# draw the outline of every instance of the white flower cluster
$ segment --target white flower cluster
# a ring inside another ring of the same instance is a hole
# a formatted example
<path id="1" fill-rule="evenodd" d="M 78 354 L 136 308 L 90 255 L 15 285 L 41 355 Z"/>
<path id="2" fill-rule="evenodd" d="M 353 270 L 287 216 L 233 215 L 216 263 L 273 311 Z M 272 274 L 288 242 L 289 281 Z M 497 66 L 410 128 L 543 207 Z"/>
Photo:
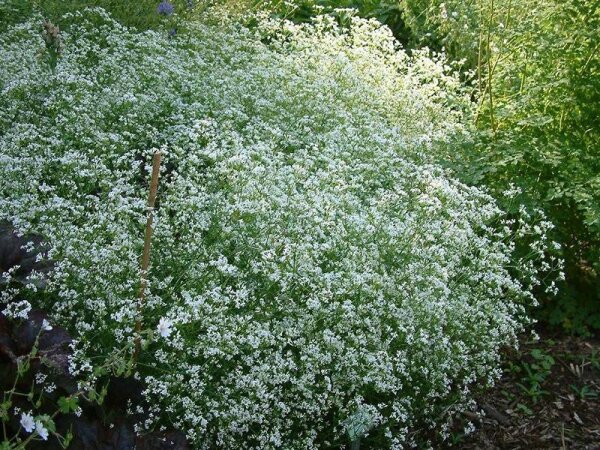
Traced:
<path id="1" fill-rule="evenodd" d="M 5 309 L 1 311 L 6 317 L 16 319 L 27 319 L 30 311 L 31 311 L 31 304 L 25 300 L 20 301 L 15 301 L 8 304 Z"/>
<path id="2" fill-rule="evenodd" d="M 309 26 L 264 22 L 254 31 L 232 24 L 190 24 L 172 40 L 155 32 L 134 33 L 115 23 L 100 9 L 65 17 L 64 50 L 53 73 L 39 56 L 44 47 L 37 18 L 0 34 L 0 220 L 9 220 L 22 231 L 34 230 L 47 238 L 56 267 L 47 290 L 32 297 L 51 306 L 56 322 L 69 327 L 78 342 L 73 371 L 92 372 L 88 357 L 110 354 L 133 342 L 150 158 L 155 148 L 164 152 L 143 325 L 159 336 L 140 354 L 140 370 L 151 406 L 143 428 L 168 419 L 201 448 L 321 448 L 348 439 L 346 426 L 358 410 L 369 412 L 368 436 L 378 448 L 414 445 L 431 429 L 437 430 L 468 402 L 474 382 L 491 383 L 498 374 L 498 348 L 512 343 L 525 322 L 524 305 L 531 297 L 508 272 L 511 248 L 507 230 L 492 227 L 501 214 L 489 197 L 450 178 L 442 169 L 422 163 L 433 152 L 465 132 L 460 125 L 462 103 L 455 78 L 444 75 L 443 65 L 420 53 L 410 56 L 396 47 L 389 31 L 373 22 L 355 19 L 349 31 L 340 31 L 329 17 Z"/>

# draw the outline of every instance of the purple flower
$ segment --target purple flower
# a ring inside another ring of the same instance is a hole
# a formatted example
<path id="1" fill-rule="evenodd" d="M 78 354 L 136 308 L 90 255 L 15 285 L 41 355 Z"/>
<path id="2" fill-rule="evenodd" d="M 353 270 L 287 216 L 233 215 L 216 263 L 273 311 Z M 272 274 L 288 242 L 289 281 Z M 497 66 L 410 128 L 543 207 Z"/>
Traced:
<path id="1" fill-rule="evenodd" d="M 174 12 L 174 7 L 169 1 L 165 0 L 164 0 L 158 5 L 157 10 L 158 14 L 169 16 L 173 14 Z"/>

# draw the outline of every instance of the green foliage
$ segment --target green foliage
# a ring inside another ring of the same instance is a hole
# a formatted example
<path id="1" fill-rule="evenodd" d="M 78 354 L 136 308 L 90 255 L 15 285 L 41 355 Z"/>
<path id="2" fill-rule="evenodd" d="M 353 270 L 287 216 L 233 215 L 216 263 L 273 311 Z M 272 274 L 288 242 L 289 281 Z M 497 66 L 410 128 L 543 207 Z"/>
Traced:
<path id="1" fill-rule="evenodd" d="M 12 25 L 26 20 L 35 13 L 39 13 L 47 19 L 57 24 L 62 29 L 68 25 L 68 20 L 62 19 L 65 14 L 80 11 L 87 7 L 101 7 L 109 11 L 114 18 L 124 25 L 136 28 L 140 30 L 155 29 L 166 25 L 173 26 L 181 19 L 188 19 L 201 13 L 212 2 L 197 0 L 190 2 L 186 0 L 169 0 L 175 7 L 174 16 L 166 17 L 159 14 L 156 9 L 161 0 L 138 0 L 134 1 L 112 0 L 5 0 L 0 3 L 0 17 L 5 25 Z"/>
<path id="2" fill-rule="evenodd" d="M 400 0 L 403 18 L 410 35 L 409 42 L 413 47 L 428 47 L 437 51 L 444 49 L 452 58 L 459 60 L 465 58 L 468 62 L 467 67 L 475 68 L 479 54 L 478 46 L 483 29 L 483 19 L 486 0 L 477 2 L 463 2 L 456 0 L 445 1 L 439 0 Z"/>
<path id="3" fill-rule="evenodd" d="M 412 35 L 413 45 L 444 49 L 450 57 L 464 62 L 465 76 L 471 79 L 477 105 L 475 123 L 480 132 L 473 145 L 464 145 L 463 152 L 441 155 L 441 159 L 455 168 L 457 174 L 468 183 L 488 186 L 505 207 L 509 207 L 501 194 L 515 184 L 522 193 L 510 201 L 542 208 L 556 227 L 552 236 L 563 246 L 558 254 L 566 260 L 566 282 L 561 285 L 559 297 L 545 303 L 540 316 L 550 322 L 578 332 L 600 327 L 600 283 L 598 277 L 600 266 L 600 125 L 597 106 L 600 101 L 600 39 L 597 31 L 600 27 L 599 2 L 572 0 L 563 1 L 551 0 L 538 1 L 486 0 L 470 3 L 453 0 L 403 0 L 404 20 Z"/>
<path id="4" fill-rule="evenodd" d="M 530 354 L 532 360 L 528 362 L 523 361 L 517 371 L 525 373 L 518 385 L 526 394 L 530 396 L 535 404 L 539 398 L 548 393 L 542 387 L 545 380 L 550 374 L 555 362 L 553 357 L 539 349 L 533 349 Z"/>
<path id="5" fill-rule="evenodd" d="M 541 206 L 556 226 L 554 237 L 562 246 L 567 281 L 559 298 L 545 307 L 543 316 L 553 322 L 582 332 L 586 325 L 600 329 L 600 285 L 598 279 L 600 264 L 600 129 L 597 112 L 600 99 L 600 63 L 597 32 L 600 26 L 599 5 L 572 0 L 565 2 L 547 1 L 533 5 L 493 37 L 497 44 L 490 51 L 488 63 L 481 68 L 484 87 L 480 87 L 479 127 L 482 131 L 481 138 L 469 160 L 471 168 L 483 169 L 481 181 L 499 193 L 514 182 L 523 190 L 522 201 Z"/>
<path id="6" fill-rule="evenodd" d="M 577 396 L 580 400 L 594 399 L 598 397 L 599 395 L 598 391 L 586 384 L 580 385 L 575 384 L 571 384 L 570 386 L 572 390 Z"/>
<path id="7" fill-rule="evenodd" d="M 596 349 L 592 349 L 592 351 L 589 356 L 589 362 L 592 368 L 597 371 L 600 372 L 600 357 L 599 353 Z"/>
<path id="8" fill-rule="evenodd" d="M 268 10 L 277 17 L 295 22 L 309 22 L 316 16 L 322 14 L 331 14 L 336 15 L 343 21 L 350 15 L 354 14 L 364 18 L 374 18 L 387 25 L 398 40 L 403 43 L 407 43 L 411 37 L 404 23 L 401 6 L 399 2 L 392 0 L 302 0 L 295 1 L 272 0 L 250 0 L 252 8 Z"/>
<path id="9" fill-rule="evenodd" d="M 77 397 L 70 396 L 68 397 L 60 397 L 58 400 L 58 404 L 60 412 L 66 414 L 70 412 L 75 412 L 78 407 L 78 401 Z"/>

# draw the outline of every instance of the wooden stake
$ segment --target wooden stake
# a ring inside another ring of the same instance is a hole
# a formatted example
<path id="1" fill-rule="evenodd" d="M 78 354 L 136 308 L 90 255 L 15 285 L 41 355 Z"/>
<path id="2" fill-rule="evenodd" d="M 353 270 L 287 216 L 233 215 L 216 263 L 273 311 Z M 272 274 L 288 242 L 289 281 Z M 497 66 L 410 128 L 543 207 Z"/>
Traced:
<path id="1" fill-rule="evenodd" d="M 142 326 L 142 316 L 145 299 L 145 294 L 147 286 L 147 275 L 150 259 L 150 255 L 152 232 L 153 215 L 158 186 L 161 157 L 161 152 L 155 152 L 153 156 L 153 165 L 151 181 L 147 207 L 148 208 L 145 232 L 144 246 L 141 264 L 141 274 L 139 294 L 139 300 L 137 310 L 138 317 L 135 328 L 136 335 L 135 340 L 135 347 L 133 357 L 133 361 L 135 362 L 141 350 L 141 339 L 140 334 Z"/>

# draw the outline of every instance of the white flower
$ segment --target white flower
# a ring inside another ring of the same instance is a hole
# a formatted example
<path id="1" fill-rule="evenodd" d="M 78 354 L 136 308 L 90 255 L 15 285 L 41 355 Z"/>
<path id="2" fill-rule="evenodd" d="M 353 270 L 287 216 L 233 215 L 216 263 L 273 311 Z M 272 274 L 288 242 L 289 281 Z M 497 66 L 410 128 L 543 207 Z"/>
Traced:
<path id="1" fill-rule="evenodd" d="M 441 3 L 443 4 L 440 4 L 440 15 L 443 20 L 447 19 L 448 17 L 448 15 L 445 3 Z"/>
<path id="2" fill-rule="evenodd" d="M 157 327 L 157 329 L 159 333 L 162 337 L 169 337 L 172 331 L 171 326 L 172 326 L 172 322 L 170 320 L 163 317 L 164 318 L 161 318 Z"/>
<path id="3" fill-rule="evenodd" d="M 1 312 L 9 318 L 22 319 L 27 319 L 30 311 L 31 311 L 31 305 L 28 301 L 25 300 L 17 302 L 9 303 L 7 307 Z"/>
<path id="4" fill-rule="evenodd" d="M 26 432 L 31 433 L 33 430 L 35 426 L 33 416 L 28 413 L 22 413 L 21 416 L 20 425 L 24 428 Z"/>
<path id="5" fill-rule="evenodd" d="M 464 429 L 464 433 L 465 435 L 469 435 L 473 433 L 476 429 L 475 425 L 471 422 L 468 422 L 465 427 Z"/>
<path id="6" fill-rule="evenodd" d="M 48 439 L 48 431 L 41 422 L 37 421 L 35 424 L 35 429 L 39 436 L 45 441 Z"/>
<path id="7" fill-rule="evenodd" d="M 49 289 L 61 299 L 53 305 L 53 318 L 71 321 L 75 334 L 71 374 L 92 374 L 94 357 L 128 344 L 139 301 L 131 293 L 131 275 L 139 265 L 139 225 L 146 222 L 145 199 L 137 180 L 154 150 L 139 158 L 147 142 L 165 142 L 165 161 L 177 168 L 166 180 L 163 200 L 174 207 L 156 209 L 154 229 L 167 258 L 152 258 L 156 270 L 147 300 L 148 311 L 163 311 L 152 333 L 170 343 L 146 355 L 156 370 L 138 375 L 147 387 L 148 412 L 136 430 L 152 429 L 168 414 L 198 447 L 246 448 L 251 440 L 257 448 L 318 448 L 316 424 L 340 429 L 329 417 L 349 418 L 345 426 L 354 439 L 371 432 L 384 448 L 408 448 L 412 439 L 408 430 L 438 414 L 421 400 L 428 397 L 455 405 L 433 425 L 443 428 L 454 412 L 469 405 L 469 387 L 479 378 L 499 377 L 497 351 L 522 330 L 527 293 L 509 273 L 512 228 L 491 229 L 502 216 L 490 196 L 458 182 L 438 166 L 422 166 L 465 132 L 451 91 L 461 95 L 459 80 L 444 74 L 443 62 L 431 59 L 428 51 L 400 51 L 388 29 L 356 17 L 350 30 L 339 30 L 330 17 L 306 26 L 284 25 L 291 34 L 265 46 L 264 37 L 281 28 L 279 23 L 262 23 L 256 31 L 194 23 L 185 49 L 170 45 L 158 32 L 138 37 L 98 11 L 77 13 L 68 53 L 61 61 L 60 80 L 48 80 L 47 66 L 38 62 L 38 19 L 0 34 L 2 105 L 13 111 L 34 111 L 14 118 L 0 135 L 0 210 L 23 229 L 33 228 L 32 217 L 39 217 L 40 230 L 53 244 L 48 259 L 56 263 Z M 37 91 L 59 116 L 52 123 L 37 117 Z M 28 317 L 29 304 L 7 303 L 0 291 L 0 303 L 9 304 L 10 314 Z M 68 188 L 50 174 L 58 157 Z M 378 391 L 378 405 L 365 405 L 363 395 Z M 111 37 L 107 54 L 98 45 Z M 96 63 L 88 67 L 86 55 L 91 52 Z M 44 184 L 54 189 L 44 194 L 38 187 Z M 353 402 L 328 402 L 328 398 L 349 399 Z M 103 27 L 92 26 L 101 14 Z M 112 121 L 116 107 L 122 120 Z M 101 124 L 111 121 L 110 134 Z M 98 189 L 91 180 L 105 180 Z M 451 385 L 462 398 L 449 394 Z M 528 237 L 534 230 L 521 226 Z"/>
<path id="8" fill-rule="evenodd" d="M 49 331 L 53 329 L 53 328 L 50 324 L 46 319 L 43 319 L 42 326 L 42 330 L 47 331 Z"/>
<path id="9" fill-rule="evenodd" d="M 35 383 L 38 384 L 43 384 L 47 377 L 46 375 L 40 372 L 39 372 L 35 374 Z"/>

